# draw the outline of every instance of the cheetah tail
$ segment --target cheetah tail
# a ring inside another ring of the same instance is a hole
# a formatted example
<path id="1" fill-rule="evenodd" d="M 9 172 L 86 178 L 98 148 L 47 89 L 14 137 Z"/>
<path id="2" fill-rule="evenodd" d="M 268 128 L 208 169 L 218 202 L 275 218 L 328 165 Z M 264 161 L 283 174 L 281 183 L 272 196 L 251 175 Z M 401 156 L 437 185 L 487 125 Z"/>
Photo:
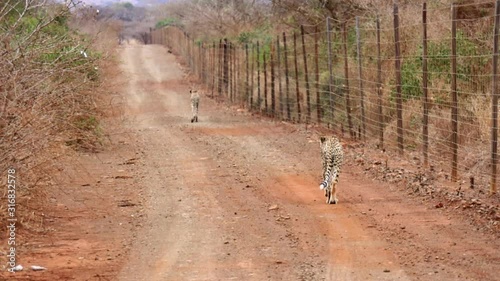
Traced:
<path id="1" fill-rule="evenodd" d="M 321 190 L 325 189 L 328 185 L 327 181 L 326 180 L 322 182 L 321 182 L 319 187 Z"/>

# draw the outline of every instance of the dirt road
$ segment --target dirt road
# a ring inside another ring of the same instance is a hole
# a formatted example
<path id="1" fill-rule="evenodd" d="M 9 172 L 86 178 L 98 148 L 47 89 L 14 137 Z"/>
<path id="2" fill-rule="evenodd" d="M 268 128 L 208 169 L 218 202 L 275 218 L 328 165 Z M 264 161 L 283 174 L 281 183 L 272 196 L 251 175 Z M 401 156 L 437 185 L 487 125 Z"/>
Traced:
<path id="1" fill-rule="evenodd" d="M 124 94 L 128 103 L 126 127 L 141 142 L 141 164 L 137 171 L 137 188 L 144 188 L 145 211 L 128 259 L 117 277 L 121 280 L 499 280 L 500 264 L 499 241 L 493 241 L 445 208 L 440 209 L 424 204 L 417 198 L 409 198 L 396 187 L 365 179 L 358 167 L 347 161 L 340 178 L 339 205 L 327 205 L 319 188 L 321 165 L 317 132 L 305 130 L 303 126 L 286 124 L 262 119 L 217 104 L 207 97 L 202 96 L 199 124 L 190 124 L 189 84 L 174 56 L 159 46 L 127 45 L 121 51 L 123 70 L 128 82 Z"/>

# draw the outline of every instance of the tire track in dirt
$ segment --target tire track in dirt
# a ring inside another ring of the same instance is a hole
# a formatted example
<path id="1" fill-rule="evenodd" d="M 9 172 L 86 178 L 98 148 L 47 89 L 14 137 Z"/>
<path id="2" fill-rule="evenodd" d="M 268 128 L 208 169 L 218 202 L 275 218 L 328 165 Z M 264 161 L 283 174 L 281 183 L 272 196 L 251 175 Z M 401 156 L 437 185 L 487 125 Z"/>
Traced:
<path id="1" fill-rule="evenodd" d="M 298 265 L 307 260 L 315 260 L 310 263 L 319 267 L 297 274 L 302 278 L 308 275 L 315 277 L 308 280 L 408 280 L 404 272 L 400 269 L 395 256 L 390 252 L 383 250 L 386 246 L 383 238 L 378 238 L 372 233 L 363 229 L 359 220 L 354 215 L 348 203 L 335 206 L 325 204 L 318 186 L 319 179 L 314 178 L 313 174 L 320 174 L 319 160 L 311 170 L 300 158 L 301 152 L 296 150 L 285 150 L 290 136 L 286 130 L 277 126 L 255 122 L 246 122 L 246 129 L 239 134 L 235 133 L 237 126 L 229 126 L 215 130 L 201 130 L 204 134 L 208 133 L 208 140 L 216 136 L 220 139 L 214 145 L 222 144 L 229 152 L 223 162 L 230 163 L 240 158 L 252 160 L 244 169 L 253 173 L 251 177 L 263 180 L 254 184 L 259 186 L 255 195 L 263 202 L 278 203 L 287 216 L 299 220 L 288 224 L 287 228 L 294 240 L 301 241 L 299 247 L 307 247 L 309 255 L 301 254 L 292 262 Z M 317 142 L 310 143 L 304 138 L 301 150 L 317 151 L 316 159 L 319 159 L 319 146 Z M 343 182 L 353 184 L 353 180 L 344 173 Z M 349 191 L 341 190 L 342 195 Z M 391 270 L 389 274 L 383 270 Z"/>
<path id="2" fill-rule="evenodd" d="M 181 105 L 166 91 L 158 91 L 158 82 L 174 83 L 181 78 L 180 72 L 170 72 L 159 63 L 156 68 L 150 67 L 155 52 L 154 48 L 142 48 L 142 46 L 133 46 L 124 50 L 125 71 L 134 76 L 138 74 L 140 78 L 130 80 L 128 91 L 129 100 L 134 101 L 131 106 L 134 117 L 130 122 L 131 130 L 137 130 L 142 137 L 145 161 L 143 184 L 149 186 L 147 195 L 150 206 L 147 216 L 149 224 L 144 230 L 132 255 L 134 257 L 120 277 L 121 280 L 187 280 L 186 274 L 190 275 L 196 272 L 206 280 L 216 279 L 209 270 L 193 270 L 193 272 L 184 272 L 179 269 L 190 264 L 190 259 L 179 260 L 180 253 L 193 248 L 193 244 L 197 245 L 200 257 L 208 262 L 212 259 L 210 253 L 215 252 L 214 245 L 205 240 L 204 233 L 199 231 L 199 227 L 203 226 L 207 232 L 214 231 L 213 227 L 199 223 L 206 218 L 194 216 L 195 210 L 209 208 L 213 213 L 214 217 L 218 217 L 217 203 L 214 198 L 197 188 L 189 174 L 195 175 L 203 181 L 207 168 L 196 153 L 187 147 L 180 149 L 187 140 L 173 133 L 186 117 L 180 112 L 172 112 L 172 107 L 187 106 L 187 103 Z M 160 71 L 169 75 L 172 79 L 163 81 L 159 75 Z"/>
<path id="3" fill-rule="evenodd" d="M 246 210 L 237 209 L 231 201 L 236 198 L 225 189 L 231 189 L 231 185 L 225 187 L 226 172 L 220 169 L 215 156 L 193 145 L 191 140 L 183 131 L 188 125 L 189 115 L 188 88 L 178 81 L 180 77 L 175 75 L 182 72 L 177 68 L 173 70 L 177 72 L 171 77 L 168 69 L 158 70 L 151 57 L 162 50 L 150 45 L 135 51 L 136 46 L 124 50 L 125 70 L 132 74 L 140 73 L 142 79 L 131 79 L 128 89 L 134 115 L 130 122 L 131 130 L 136 129 L 141 136 L 144 149 L 145 173 L 143 184 L 148 184 L 150 210 L 147 212 L 149 225 L 142 232 L 131 255 L 131 259 L 120 276 L 120 280 L 193 280 L 252 279 L 263 280 L 267 278 L 266 267 L 258 265 L 263 261 L 261 255 L 250 249 L 248 242 L 244 243 L 245 247 L 238 246 L 240 240 L 245 241 L 247 236 L 253 236 L 258 239 L 269 235 L 260 233 L 243 233 L 237 225 L 248 217 L 240 214 Z M 175 65 L 173 57 L 163 58 L 167 65 Z"/>
<path id="4" fill-rule="evenodd" d="M 297 126 L 277 123 L 239 114 L 205 97 L 201 100 L 200 123 L 190 124 L 188 82 L 183 80 L 182 72 L 174 57 L 161 47 L 132 45 L 123 49 L 124 73 L 130 76 L 126 95 L 130 109 L 129 129 L 140 136 L 143 152 L 143 179 L 137 183 L 147 187 L 148 216 L 128 262 L 119 276 L 120 280 L 418 280 L 455 280 L 460 279 L 495 280 L 496 276 L 485 271 L 498 257 L 498 253 L 487 249 L 487 238 L 477 233 L 467 233 L 465 223 L 438 210 L 423 206 L 394 187 L 366 180 L 357 166 L 347 162 L 340 179 L 339 205 L 327 205 L 318 185 L 321 166 L 317 133 L 303 131 Z M 461 259 L 463 253 L 480 255 L 475 259 Z M 459 239 L 460 247 L 447 247 Z"/>

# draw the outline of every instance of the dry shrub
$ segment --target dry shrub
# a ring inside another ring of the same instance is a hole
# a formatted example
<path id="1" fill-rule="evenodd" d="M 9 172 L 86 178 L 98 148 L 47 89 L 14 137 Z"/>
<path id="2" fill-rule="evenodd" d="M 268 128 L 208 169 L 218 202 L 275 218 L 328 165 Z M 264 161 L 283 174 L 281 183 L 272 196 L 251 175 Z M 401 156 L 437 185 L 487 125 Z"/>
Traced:
<path id="1" fill-rule="evenodd" d="M 112 43 L 105 46 L 95 46 L 94 42 L 104 33 L 96 32 L 84 35 L 70 28 L 69 23 L 76 20 L 83 26 L 85 22 L 95 27 L 99 24 L 91 17 L 82 18 L 77 7 L 71 7 L 60 3 L 37 0 L 25 1 L 3 1 L 0 5 L 0 74 L 0 172 L 14 167 L 18 176 L 17 196 L 21 218 L 17 221 L 22 225 L 31 219 L 27 205 L 30 198 L 43 198 L 44 190 L 33 187 L 51 184 L 52 165 L 56 162 L 58 157 L 71 152 L 70 147 L 95 151 L 99 149 L 103 137 L 99 122 L 98 96 L 103 93 L 98 90 L 101 83 L 100 71 L 107 54 L 94 47 L 101 47 L 101 50 L 111 50 Z M 0 207 L 1 216 L 5 216 L 6 201 L 1 201 Z M 109 24 L 103 32 L 114 32 L 118 27 Z M 22 211 L 26 215 L 23 219 Z"/>

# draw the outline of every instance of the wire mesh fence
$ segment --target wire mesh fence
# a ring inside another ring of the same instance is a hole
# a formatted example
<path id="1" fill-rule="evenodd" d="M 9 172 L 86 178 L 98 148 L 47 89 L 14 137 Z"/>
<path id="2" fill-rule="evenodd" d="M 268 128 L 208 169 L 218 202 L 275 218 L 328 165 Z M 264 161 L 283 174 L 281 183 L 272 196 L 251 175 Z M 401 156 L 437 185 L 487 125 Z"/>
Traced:
<path id="1" fill-rule="evenodd" d="M 423 166 L 449 171 L 451 181 L 476 179 L 476 184 L 488 186 L 491 194 L 496 193 L 498 114 L 497 70 L 499 1 L 474 4 L 454 4 L 450 7 L 439 7 L 423 4 L 420 15 L 394 5 L 393 13 L 371 17 L 365 16 L 341 22 L 328 18 L 315 26 L 304 26 L 274 35 L 265 40 L 253 42 L 232 42 L 227 39 L 211 42 L 196 41 L 179 28 L 172 26 L 151 31 L 151 43 L 165 45 L 186 60 L 187 65 L 205 86 L 211 97 L 233 103 L 270 117 L 295 122 L 320 124 L 334 130 L 345 132 L 351 137 L 403 154 L 408 151 L 421 153 Z"/>

